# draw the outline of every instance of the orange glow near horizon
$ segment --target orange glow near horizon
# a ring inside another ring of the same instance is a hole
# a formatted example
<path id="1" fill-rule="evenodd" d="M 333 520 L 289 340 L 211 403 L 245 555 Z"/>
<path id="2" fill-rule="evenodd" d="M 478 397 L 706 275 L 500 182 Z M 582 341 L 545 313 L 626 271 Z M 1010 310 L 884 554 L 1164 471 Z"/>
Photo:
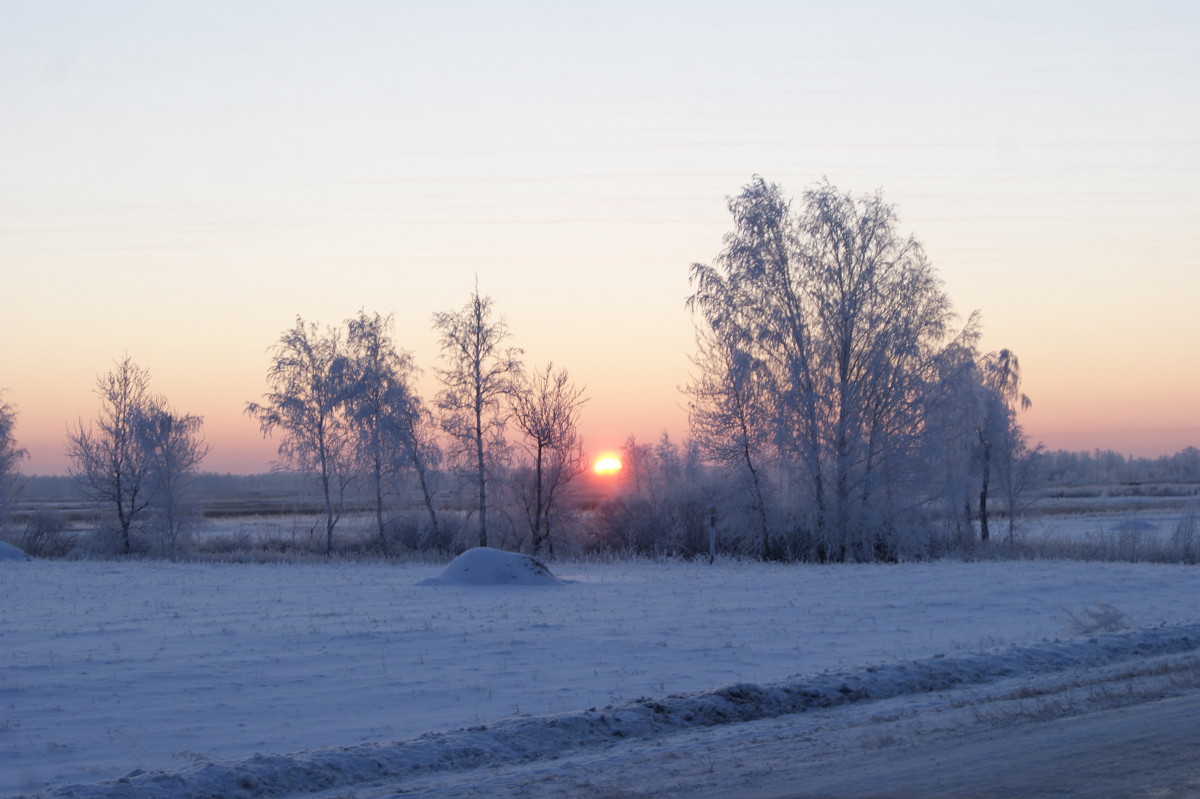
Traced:
<path id="1" fill-rule="evenodd" d="M 600 476 L 613 476 L 619 473 L 622 467 L 622 463 L 617 456 L 610 454 L 603 454 L 598 456 L 594 463 L 593 468 L 594 473 Z"/>

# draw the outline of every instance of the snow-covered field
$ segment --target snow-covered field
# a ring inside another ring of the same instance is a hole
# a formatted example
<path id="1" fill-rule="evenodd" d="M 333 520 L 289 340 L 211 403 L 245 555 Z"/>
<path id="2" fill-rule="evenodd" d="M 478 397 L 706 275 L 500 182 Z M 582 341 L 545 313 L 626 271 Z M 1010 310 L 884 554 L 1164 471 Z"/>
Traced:
<path id="1" fill-rule="evenodd" d="M 1175 531 L 1184 519 L 1186 511 L 1176 510 L 1142 510 L 1116 514 L 1099 512 L 1073 514 L 1058 516 L 1039 516 L 1023 522 L 1018 528 L 1017 542 L 1036 546 L 1061 542 L 1073 542 L 1084 551 L 1099 553 L 1111 553 L 1119 559 L 1128 560 L 1146 559 L 1148 555 L 1171 543 Z M 1006 540 L 1007 532 L 1003 530 L 999 540 Z"/>
<path id="2" fill-rule="evenodd" d="M 675 730 L 701 705 L 731 701 L 729 692 L 709 690 L 737 682 L 783 685 L 765 696 L 802 695 L 794 686 L 831 683 L 815 693 L 835 697 L 848 680 L 882 698 L 906 690 L 932 690 L 920 674 L 987 681 L 1077 662 L 1089 669 L 1114 652 L 1153 650 L 1162 634 L 1119 636 L 1096 651 L 1052 642 L 1070 637 L 1071 620 L 1099 602 L 1116 607 L 1136 628 L 1200 623 L 1200 568 L 1184 566 L 1064 562 L 1000 562 L 838 566 L 629 562 L 551 563 L 558 584 L 473 585 L 453 580 L 430 584 L 442 567 L 355 564 L 269 565 L 4 561 L 0 574 L 0 794 L 42 791 L 49 786 L 130 777 L 129 791 L 161 770 L 203 774 L 215 761 L 274 762 L 267 754 L 371 744 L 358 758 L 382 762 L 399 750 L 392 742 L 434 731 L 476 726 L 458 746 L 481 752 L 489 729 L 512 743 L 514 730 L 535 724 L 575 730 L 584 742 L 610 704 L 706 690 L 699 698 L 624 705 L 627 718 L 645 712 Z M 1200 632 L 1194 626 L 1165 636 L 1173 642 Z M 259 774 L 240 788 L 251 797 Z M 822 679 L 823 671 L 861 675 Z M 433 736 L 423 746 L 458 739 Z M 319 751 L 299 760 L 322 763 Z"/>

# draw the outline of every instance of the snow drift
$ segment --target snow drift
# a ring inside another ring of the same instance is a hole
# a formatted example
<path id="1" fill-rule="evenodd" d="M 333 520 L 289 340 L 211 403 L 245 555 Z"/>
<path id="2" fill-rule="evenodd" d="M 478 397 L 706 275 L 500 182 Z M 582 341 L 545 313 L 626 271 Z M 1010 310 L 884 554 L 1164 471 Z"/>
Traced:
<path id="1" fill-rule="evenodd" d="M 32 559 L 18 548 L 0 540 L 0 561 L 26 561 Z"/>
<path id="2" fill-rule="evenodd" d="M 484 547 L 469 549 L 457 557 L 444 569 L 440 576 L 420 581 L 420 585 L 538 585 L 555 584 L 560 582 L 545 565 L 530 556 Z"/>

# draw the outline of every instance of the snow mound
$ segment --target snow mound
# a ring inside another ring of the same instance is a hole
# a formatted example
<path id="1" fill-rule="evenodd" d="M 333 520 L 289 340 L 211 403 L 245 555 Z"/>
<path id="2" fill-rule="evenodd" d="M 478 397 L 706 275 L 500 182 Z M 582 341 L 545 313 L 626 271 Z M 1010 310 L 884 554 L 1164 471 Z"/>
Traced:
<path id="1" fill-rule="evenodd" d="M 657 699 L 641 698 L 599 708 L 534 717 L 513 717 L 487 725 L 424 734 L 412 739 L 308 750 L 286 755 L 257 755 L 245 760 L 205 763 L 174 771 L 147 772 L 139 769 L 118 780 L 88 785 L 57 785 L 36 796 L 42 799 L 208 799 L 214 796 L 238 796 L 246 799 L 334 789 L 381 779 L 394 779 L 401 789 L 404 777 L 559 756 L 588 746 L 601 746 L 620 739 L 645 738 L 695 728 L 739 723 L 848 704 L 937 691 L 1013 677 L 1048 676 L 1075 668 L 1090 668 L 1142 658 L 1190 653 L 1200 649 L 1200 623 L 1152 628 L 947 657 L 890 662 L 864 668 L 796 676 L 771 684 L 738 683 L 706 691 L 678 693 Z"/>
<path id="2" fill-rule="evenodd" d="M 0 541 L 0 561 L 26 561 L 32 559 L 18 548 L 5 542 Z"/>
<path id="3" fill-rule="evenodd" d="M 421 581 L 421 585 L 537 585 L 554 584 L 560 582 L 543 564 L 530 556 L 484 547 L 469 549 L 457 557 L 444 569 L 440 576 Z"/>

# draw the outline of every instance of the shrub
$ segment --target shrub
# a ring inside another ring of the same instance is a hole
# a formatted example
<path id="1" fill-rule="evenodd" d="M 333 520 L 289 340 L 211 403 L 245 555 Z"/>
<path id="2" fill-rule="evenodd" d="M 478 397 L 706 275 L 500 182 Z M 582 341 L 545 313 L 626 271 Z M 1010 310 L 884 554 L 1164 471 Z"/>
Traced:
<path id="1" fill-rule="evenodd" d="M 69 531 L 70 523 L 66 515 L 58 510 L 35 510 L 27 519 L 17 544 L 20 549 L 30 556 L 42 558 L 60 558 L 70 553 L 76 543 Z"/>
<path id="2" fill-rule="evenodd" d="M 1195 564 L 1200 560 L 1200 527 L 1197 523 L 1197 507 L 1193 504 L 1185 512 L 1181 518 L 1176 524 L 1171 537 L 1171 546 L 1177 558 L 1184 563 Z"/>

